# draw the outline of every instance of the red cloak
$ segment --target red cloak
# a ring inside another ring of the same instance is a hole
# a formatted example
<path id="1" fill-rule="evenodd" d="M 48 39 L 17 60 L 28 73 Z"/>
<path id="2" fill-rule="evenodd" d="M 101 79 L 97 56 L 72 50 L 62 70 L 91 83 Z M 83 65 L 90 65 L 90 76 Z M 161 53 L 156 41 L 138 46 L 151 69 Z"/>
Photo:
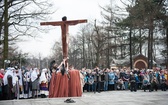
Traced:
<path id="1" fill-rule="evenodd" d="M 69 97 L 78 97 L 82 96 L 82 93 L 80 79 L 80 75 L 79 70 L 69 70 L 69 76 L 70 74 L 69 83 Z"/>
<path id="2" fill-rule="evenodd" d="M 68 75 L 67 73 L 66 75 L 66 72 L 63 76 L 60 72 L 56 73 L 54 73 L 56 72 L 52 73 L 52 77 L 50 81 L 49 96 L 49 98 L 58 97 L 78 97 L 82 96 L 82 93 L 80 79 L 80 75 L 78 70 L 70 70 Z"/>
<path id="3" fill-rule="evenodd" d="M 62 75 L 59 71 L 58 73 L 52 73 L 52 77 L 50 81 L 49 96 L 49 98 L 56 97 L 68 97 L 68 79 L 67 74 Z"/>

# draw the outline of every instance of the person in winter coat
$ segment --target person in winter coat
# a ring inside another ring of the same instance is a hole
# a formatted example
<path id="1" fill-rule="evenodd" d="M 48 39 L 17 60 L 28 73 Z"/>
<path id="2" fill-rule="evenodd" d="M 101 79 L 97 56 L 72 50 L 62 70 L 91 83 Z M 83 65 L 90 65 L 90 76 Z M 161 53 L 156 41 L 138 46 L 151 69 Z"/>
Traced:
<path id="1" fill-rule="evenodd" d="M 131 71 L 130 76 L 130 81 L 129 79 L 130 85 L 130 90 L 131 92 L 134 91 L 136 92 L 137 91 L 136 84 L 136 80 L 135 76 Z"/>

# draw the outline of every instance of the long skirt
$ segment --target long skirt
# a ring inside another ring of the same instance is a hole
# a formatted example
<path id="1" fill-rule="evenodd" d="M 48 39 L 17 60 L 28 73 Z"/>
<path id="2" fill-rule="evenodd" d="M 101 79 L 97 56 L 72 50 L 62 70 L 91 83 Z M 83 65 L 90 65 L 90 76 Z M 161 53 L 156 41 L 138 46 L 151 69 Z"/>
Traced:
<path id="1" fill-rule="evenodd" d="M 39 80 L 37 78 L 36 80 L 32 82 L 32 90 L 38 90 L 39 88 Z"/>
<path id="2" fill-rule="evenodd" d="M 69 80 L 69 97 L 81 97 L 82 95 L 81 85 L 80 76 L 79 70 L 70 70 L 69 73 L 69 77 L 70 75 Z"/>
<path id="3" fill-rule="evenodd" d="M 42 95 L 46 95 L 47 97 L 48 93 L 48 83 L 41 83 L 40 86 L 40 94 Z"/>
<path id="4" fill-rule="evenodd" d="M 49 93 L 49 98 L 58 97 L 68 97 L 68 78 L 67 74 L 62 75 L 59 71 L 58 73 L 53 72 L 52 75 L 50 82 Z"/>
<path id="5" fill-rule="evenodd" d="M 23 84 L 24 94 L 28 94 L 29 90 L 29 82 L 25 82 L 23 83 L 24 85 Z"/>
<path id="6" fill-rule="evenodd" d="M 23 82 L 24 95 L 24 98 L 30 98 L 31 97 L 31 93 L 30 92 L 32 89 L 32 83 L 30 82 L 24 81 L 26 82 Z"/>

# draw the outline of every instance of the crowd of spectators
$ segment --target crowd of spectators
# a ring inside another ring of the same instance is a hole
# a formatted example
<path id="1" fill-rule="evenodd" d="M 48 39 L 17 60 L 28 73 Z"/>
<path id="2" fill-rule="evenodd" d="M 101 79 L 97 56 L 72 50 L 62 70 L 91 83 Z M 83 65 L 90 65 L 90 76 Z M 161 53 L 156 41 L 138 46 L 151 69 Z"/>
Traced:
<path id="1" fill-rule="evenodd" d="M 129 90 L 131 91 L 144 90 L 144 91 L 149 90 L 149 92 L 156 91 L 159 89 L 163 90 L 161 91 L 166 91 L 167 88 L 168 74 L 167 70 L 162 70 L 158 68 L 152 69 L 140 69 L 142 70 L 137 69 L 129 70 L 131 69 L 123 68 L 119 69 L 113 68 L 109 69 L 107 68 L 103 69 L 99 69 L 97 66 L 95 69 L 87 69 L 83 68 L 81 71 L 81 72 L 84 76 L 84 80 L 85 82 L 83 90 L 86 92 L 97 92 L 115 90 Z"/>
<path id="2" fill-rule="evenodd" d="M 166 91 L 168 87 L 168 71 L 165 69 L 161 69 L 157 68 L 153 69 L 136 69 L 136 68 L 131 70 L 128 68 L 123 68 L 119 69 L 115 68 L 107 68 L 101 69 L 98 67 L 93 68 L 95 69 L 90 69 L 82 68 L 80 71 L 81 79 L 81 85 L 83 88 L 82 92 L 99 92 L 99 93 L 103 91 L 126 90 L 130 90 L 131 92 L 135 92 L 139 90 L 143 90 L 144 92 L 149 91 L 149 92 L 161 90 L 162 91 Z M 33 68 L 26 70 L 22 70 L 17 68 L 13 68 L 9 67 L 9 68 L 5 70 L 3 69 L 0 70 L 0 100 L 13 99 L 28 98 L 32 98 L 37 97 L 40 95 L 41 98 L 44 98 L 48 97 L 49 88 L 50 84 L 50 80 L 52 76 L 51 72 L 47 69 L 43 69 Z"/>

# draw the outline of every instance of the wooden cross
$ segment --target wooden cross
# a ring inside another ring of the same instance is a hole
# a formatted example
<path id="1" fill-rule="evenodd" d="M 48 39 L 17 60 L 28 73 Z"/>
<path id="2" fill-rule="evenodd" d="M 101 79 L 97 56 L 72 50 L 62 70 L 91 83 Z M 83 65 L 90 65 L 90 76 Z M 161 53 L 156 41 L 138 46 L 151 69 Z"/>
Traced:
<path id="1" fill-rule="evenodd" d="M 62 19 L 62 21 L 50 22 L 41 22 L 40 25 L 48 25 L 57 26 L 61 26 L 62 34 L 62 43 L 63 55 L 63 59 L 67 59 L 68 55 L 68 31 L 69 25 L 75 25 L 81 23 L 85 23 L 88 21 L 86 19 L 80 20 L 71 20 L 67 21 L 67 17 L 65 15 Z"/>

